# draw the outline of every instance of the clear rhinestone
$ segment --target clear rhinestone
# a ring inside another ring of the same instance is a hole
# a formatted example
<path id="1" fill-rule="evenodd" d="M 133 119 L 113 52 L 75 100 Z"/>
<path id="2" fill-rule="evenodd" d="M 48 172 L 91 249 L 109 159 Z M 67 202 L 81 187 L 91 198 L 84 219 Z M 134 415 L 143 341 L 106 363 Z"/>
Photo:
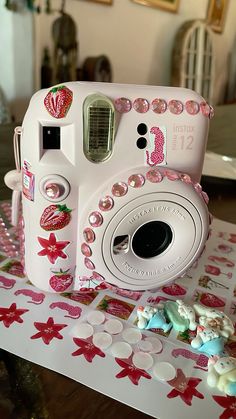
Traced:
<path id="1" fill-rule="evenodd" d="M 83 235 L 86 242 L 89 243 L 93 243 L 95 240 L 95 235 L 94 231 L 90 228 L 85 228 L 84 232 L 83 230 Z"/>
<path id="2" fill-rule="evenodd" d="M 114 205 L 114 201 L 112 197 L 108 196 L 104 196 L 106 197 L 100 199 L 99 204 L 99 209 L 102 211 L 108 211 L 112 209 Z"/>
<path id="3" fill-rule="evenodd" d="M 152 110 L 156 113 L 161 114 L 165 112 L 167 108 L 167 104 L 165 100 L 163 99 L 159 99 L 157 98 L 152 101 Z"/>
<path id="4" fill-rule="evenodd" d="M 92 227 L 97 227 L 101 226 L 103 222 L 103 218 L 101 213 L 97 211 L 92 212 L 89 216 L 89 222 Z"/>
<path id="5" fill-rule="evenodd" d="M 187 112 L 191 115 L 195 115 L 199 112 L 200 108 L 199 104 L 196 101 L 190 100 L 185 103 L 185 108 Z"/>
<path id="6" fill-rule="evenodd" d="M 130 100 L 126 98 L 122 97 L 115 100 L 115 106 L 116 110 L 120 113 L 126 113 L 130 111 L 132 107 L 132 104 Z"/>
<path id="7" fill-rule="evenodd" d="M 177 100 L 172 100 L 168 103 L 168 107 L 171 113 L 178 115 L 182 113 L 183 109 L 183 103 L 181 101 Z"/>
<path id="8" fill-rule="evenodd" d="M 128 191 L 128 187 L 126 183 L 122 182 L 117 182 L 119 183 L 114 184 L 112 188 L 112 192 L 113 196 L 120 197 L 126 195 L 127 191 Z"/>
<path id="9" fill-rule="evenodd" d="M 136 98 L 133 104 L 133 108 L 139 113 L 146 113 L 149 109 L 149 103 L 147 99 L 141 98 Z"/>
<path id="10" fill-rule="evenodd" d="M 84 256 L 89 257 L 92 255 L 92 251 L 90 247 L 89 248 L 88 244 L 84 243 L 82 243 L 81 247 L 81 251 Z"/>
<path id="11" fill-rule="evenodd" d="M 143 186 L 145 182 L 145 178 L 140 174 L 133 174 L 135 175 L 131 175 L 128 180 L 128 185 L 135 188 L 139 188 Z"/>
<path id="12" fill-rule="evenodd" d="M 163 177 L 160 171 L 156 169 L 151 169 L 153 170 L 148 171 L 146 175 L 146 177 L 150 182 L 154 183 L 158 183 L 162 181 Z"/>

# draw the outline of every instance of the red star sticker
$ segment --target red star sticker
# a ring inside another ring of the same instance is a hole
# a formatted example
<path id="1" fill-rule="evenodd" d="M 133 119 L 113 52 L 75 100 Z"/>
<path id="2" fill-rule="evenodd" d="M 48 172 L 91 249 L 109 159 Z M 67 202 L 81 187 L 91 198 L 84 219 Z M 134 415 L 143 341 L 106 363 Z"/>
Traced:
<path id="1" fill-rule="evenodd" d="M 87 339 L 85 339 L 73 338 L 73 340 L 78 347 L 79 345 L 79 349 L 72 353 L 72 356 L 75 356 L 84 355 L 85 359 L 89 362 L 91 363 L 94 357 L 97 355 L 104 358 L 105 356 L 105 354 L 97 347 L 92 343 L 92 339 L 91 337 Z"/>
<path id="2" fill-rule="evenodd" d="M 0 307 L 0 321 L 3 321 L 4 325 L 4 326 L 8 328 L 13 322 L 23 323 L 23 318 L 22 320 L 21 315 L 29 311 L 28 309 L 17 309 L 15 302 L 14 304 L 13 302 L 9 308 Z"/>
<path id="3" fill-rule="evenodd" d="M 68 326 L 65 324 L 55 324 L 53 318 L 49 317 L 46 323 L 36 322 L 34 322 L 34 325 L 37 330 L 39 330 L 39 332 L 32 336 L 31 335 L 31 339 L 35 339 L 42 338 L 43 342 L 48 345 L 51 341 L 53 338 L 62 339 L 63 339 L 63 337 L 59 332 L 59 331 Z"/>
<path id="4" fill-rule="evenodd" d="M 51 233 L 48 240 L 40 237 L 38 237 L 38 240 L 40 244 L 43 248 L 38 254 L 40 256 L 47 256 L 49 261 L 53 264 L 54 264 L 58 257 L 65 259 L 67 258 L 67 256 L 62 250 L 70 244 L 70 242 L 68 241 L 57 241 L 54 233 Z"/>
<path id="5" fill-rule="evenodd" d="M 228 396 L 212 396 L 215 401 L 221 406 L 225 408 L 224 412 L 221 414 L 220 419 L 231 419 L 229 418 L 235 419 L 236 417 L 236 397 L 230 396 L 226 395 Z"/>
<path id="6" fill-rule="evenodd" d="M 143 377 L 151 380 L 151 376 L 145 371 L 137 368 L 131 363 L 131 359 L 128 359 L 125 361 L 118 358 L 115 358 L 116 362 L 123 368 L 116 376 L 116 378 L 119 378 L 128 377 L 130 380 L 134 385 L 138 385 L 140 378 Z"/>
<path id="7" fill-rule="evenodd" d="M 197 385 L 202 381 L 201 379 L 192 377 L 186 377 L 181 369 L 177 369 L 177 376 L 172 380 L 167 382 L 174 388 L 167 396 L 169 398 L 174 398 L 180 396 L 183 401 L 188 405 L 191 406 L 193 396 L 203 399 L 205 397 L 197 390 L 196 389 Z"/>

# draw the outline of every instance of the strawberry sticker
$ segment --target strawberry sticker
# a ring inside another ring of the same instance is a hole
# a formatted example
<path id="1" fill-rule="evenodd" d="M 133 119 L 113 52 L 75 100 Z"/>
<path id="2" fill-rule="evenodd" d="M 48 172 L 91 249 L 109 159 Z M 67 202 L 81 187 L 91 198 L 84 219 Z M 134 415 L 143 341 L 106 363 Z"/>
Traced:
<path id="1" fill-rule="evenodd" d="M 65 205 L 53 204 L 47 207 L 46 207 L 40 219 L 40 227 L 47 231 L 59 230 L 63 228 L 68 225 L 71 219 L 71 212 L 72 210 L 66 207 L 68 206 Z"/>
<path id="2" fill-rule="evenodd" d="M 193 298 L 195 302 L 199 302 L 204 305 L 208 307 L 217 308 L 223 308 L 225 305 L 225 301 L 221 298 L 213 294 L 209 293 L 202 292 L 198 290 L 196 290 L 194 295 Z"/>
<path id="3" fill-rule="evenodd" d="M 5 264 L 0 268 L 0 271 L 2 271 L 12 275 L 16 276 L 20 278 L 25 278 L 24 269 L 22 265 L 19 261 L 15 260 L 11 260 Z"/>
<path id="4" fill-rule="evenodd" d="M 50 278 L 49 283 L 52 289 L 57 292 L 63 292 L 67 290 L 71 285 L 73 282 L 73 276 L 69 273 L 69 269 L 65 271 L 64 272 L 61 268 L 59 272 L 52 272 L 56 275 L 54 275 Z"/>
<path id="5" fill-rule="evenodd" d="M 73 93 L 70 89 L 63 85 L 59 86 L 57 86 L 52 88 L 47 95 L 44 100 L 44 104 L 46 108 L 50 115 L 56 118 L 62 118 L 66 116 L 68 111 L 69 111 L 72 101 L 73 97 Z"/>
<path id="6" fill-rule="evenodd" d="M 68 297 L 72 300 L 80 303 L 86 305 L 90 305 L 97 296 L 98 294 L 98 292 L 93 291 L 95 292 L 85 293 L 81 293 L 77 292 L 71 293 L 66 293 L 62 296 L 67 297 Z"/>
<path id="7" fill-rule="evenodd" d="M 162 289 L 161 289 L 165 294 L 173 296 L 182 296 L 186 294 L 186 289 L 183 287 L 177 284 L 173 283 L 173 284 L 166 286 L 162 287 Z"/>
<path id="8" fill-rule="evenodd" d="M 135 306 L 132 304 L 107 296 L 105 296 L 102 301 L 101 301 L 97 307 L 97 309 L 104 311 L 107 313 L 111 314 L 122 319 L 127 320 L 132 312 Z"/>

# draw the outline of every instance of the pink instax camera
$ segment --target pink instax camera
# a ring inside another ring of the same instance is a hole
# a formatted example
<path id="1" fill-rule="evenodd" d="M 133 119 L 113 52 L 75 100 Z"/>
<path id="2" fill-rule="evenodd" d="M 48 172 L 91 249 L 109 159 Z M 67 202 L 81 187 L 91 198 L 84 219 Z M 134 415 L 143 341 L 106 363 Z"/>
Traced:
<path id="1" fill-rule="evenodd" d="M 75 290 L 88 291 L 110 287 L 117 287 L 129 290 L 146 290 L 156 288 L 184 274 L 202 252 L 208 235 L 209 225 L 209 215 L 207 207 L 207 196 L 199 186 L 212 108 L 196 92 L 181 88 L 78 82 L 70 82 L 37 92 L 31 99 L 21 130 L 21 179 L 19 187 L 19 175 L 6 174 L 6 183 L 14 189 L 22 190 L 24 229 L 24 248 L 25 270 L 30 281 L 40 289 L 53 292 L 62 292 Z"/>

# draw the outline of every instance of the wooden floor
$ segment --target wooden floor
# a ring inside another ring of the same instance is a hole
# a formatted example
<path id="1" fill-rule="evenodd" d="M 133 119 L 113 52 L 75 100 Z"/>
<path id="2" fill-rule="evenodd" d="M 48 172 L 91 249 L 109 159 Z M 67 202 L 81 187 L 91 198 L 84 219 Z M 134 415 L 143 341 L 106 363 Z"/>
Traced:
<path id="1" fill-rule="evenodd" d="M 102 419 L 141 419 L 148 418 L 149 416 L 111 399 L 76 382 L 70 379 L 41 367 L 20 360 L 7 354 L 3 354 L 2 368 L 0 367 L 0 419 Z M 203 179 L 202 185 L 211 198 L 209 206 L 210 211 L 214 216 L 229 222 L 236 223 L 236 187 L 235 182 L 222 183 L 213 179 Z M 13 365 L 18 363 L 18 369 Z"/>

